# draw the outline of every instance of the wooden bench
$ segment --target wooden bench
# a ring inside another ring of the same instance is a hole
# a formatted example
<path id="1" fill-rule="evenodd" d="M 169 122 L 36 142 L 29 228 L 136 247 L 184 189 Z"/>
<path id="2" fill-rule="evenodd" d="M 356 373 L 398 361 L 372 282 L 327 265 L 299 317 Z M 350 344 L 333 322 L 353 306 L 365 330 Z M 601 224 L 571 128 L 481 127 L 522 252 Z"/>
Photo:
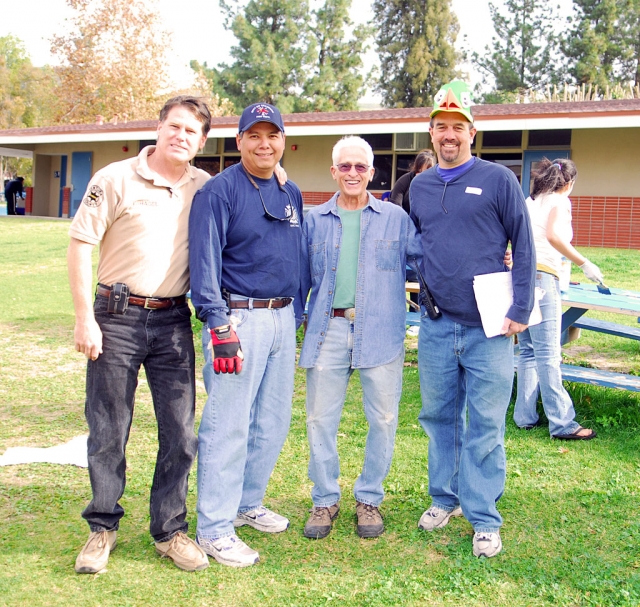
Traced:
<path id="1" fill-rule="evenodd" d="M 572 326 L 583 329 L 605 333 L 612 335 L 636 340 L 640 340 L 640 329 L 631 326 L 593 319 L 583 316 L 573 322 Z"/>
<path id="2" fill-rule="evenodd" d="M 614 372 L 566 364 L 562 364 L 561 369 L 563 380 L 578 383 L 582 383 L 604 387 L 621 389 L 640 393 L 640 377 Z M 589 319 L 582 319 L 573 325 L 590 330 L 595 330 L 633 339 L 640 339 L 640 330 L 631 327 Z M 411 326 L 420 325 L 420 313 L 408 311 L 406 315 L 406 325 Z M 517 344 L 514 350 L 517 356 Z"/>
<path id="3" fill-rule="evenodd" d="M 561 364 L 561 369 L 563 380 L 573 382 L 582 383 L 604 387 L 621 389 L 631 391 L 640 392 L 640 377 L 637 376 L 608 371 L 565 364 Z"/>

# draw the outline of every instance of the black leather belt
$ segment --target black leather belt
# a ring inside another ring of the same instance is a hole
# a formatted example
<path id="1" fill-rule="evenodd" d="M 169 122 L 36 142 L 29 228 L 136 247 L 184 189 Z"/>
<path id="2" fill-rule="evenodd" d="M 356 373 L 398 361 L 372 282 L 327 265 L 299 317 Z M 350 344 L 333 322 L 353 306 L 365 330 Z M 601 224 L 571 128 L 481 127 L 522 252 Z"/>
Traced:
<path id="1" fill-rule="evenodd" d="M 279 309 L 288 306 L 294 299 L 286 296 L 285 298 L 259 299 L 229 300 L 227 306 L 231 309 L 250 309 L 250 302 L 252 302 L 251 307 L 254 308 L 258 308 Z"/>
<path id="2" fill-rule="evenodd" d="M 149 309 L 162 309 L 186 303 L 186 296 L 171 297 L 167 298 L 145 297 L 134 295 L 129 295 L 128 300 L 129 305 L 140 306 Z M 98 285 L 96 291 L 97 294 L 105 297 L 109 297 L 112 288 L 99 284 Z"/>

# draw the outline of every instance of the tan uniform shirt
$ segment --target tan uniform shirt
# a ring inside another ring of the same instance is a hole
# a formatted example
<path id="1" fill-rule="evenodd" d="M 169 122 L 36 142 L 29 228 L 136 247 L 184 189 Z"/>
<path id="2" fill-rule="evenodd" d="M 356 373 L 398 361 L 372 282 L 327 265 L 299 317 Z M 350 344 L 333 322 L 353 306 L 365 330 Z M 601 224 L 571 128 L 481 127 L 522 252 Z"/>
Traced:
<path id="1" fill-rule="evenodd" d="M 98 282 L 110 286 L 118 281 L 127 284 L 132 294 L 148 297 L 172 297 L 185 294 L 189 288 L 188 249 L 188 220 L 193 197 L 211 176 L 207 173 L 190 165 L 180 180 L 172 185 L 149 168 L 147 158 L 156 149 L 153 145 L 142 149 L 137 157 L 111 164 L 95 173 L 69 230 L 70 236 L 84 242 L 100 245 Z"/>

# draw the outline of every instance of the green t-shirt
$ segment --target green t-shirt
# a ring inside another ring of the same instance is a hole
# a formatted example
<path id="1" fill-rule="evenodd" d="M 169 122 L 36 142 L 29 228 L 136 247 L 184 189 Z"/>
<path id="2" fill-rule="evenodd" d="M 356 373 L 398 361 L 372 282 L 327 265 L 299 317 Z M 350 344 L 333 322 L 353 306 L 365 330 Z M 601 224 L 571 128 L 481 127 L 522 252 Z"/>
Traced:
<path id="1" fill-rule="evenodd" d="M 332 308 L 349 308 L 355 306 L 356 283 L 357 277 L 360 236 L 360 228 L 362 209 L 354 210 L 346 210 L 338 206 L 338 211 L 342 224 L 342 239 L 338 265 L 336 275 L 336 282 L 335 293 Z"/>

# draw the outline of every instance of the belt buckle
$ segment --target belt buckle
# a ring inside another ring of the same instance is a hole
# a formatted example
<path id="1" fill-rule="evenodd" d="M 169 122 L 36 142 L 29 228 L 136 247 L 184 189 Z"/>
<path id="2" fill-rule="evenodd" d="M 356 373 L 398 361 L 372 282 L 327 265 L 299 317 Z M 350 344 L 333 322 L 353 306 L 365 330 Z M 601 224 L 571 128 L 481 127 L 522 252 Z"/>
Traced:
<path id="1" fill-rule="evenodd" d="M 350 308 L 346 308 L 344 312 L 344 316 L 347 320 L 351 322 L 355 321 L 355 316 L 356 316 L 354 307 Z"/>
<path id="2" fill-rule="evenodd" d="M 276 300 L 275 298 L 271 298 L 268 300 L 268 304 L 267 309 L 273 309 L 273 304 Z"/>
<path id="3" fill-rule="evenodd" d="M 144 308 L 147 309 L 154 309 L 149 305 L 148 305 L 150 301 L 154 300 L 156 298 L 148 297 L 146 298 L 145 299 Z"/>

